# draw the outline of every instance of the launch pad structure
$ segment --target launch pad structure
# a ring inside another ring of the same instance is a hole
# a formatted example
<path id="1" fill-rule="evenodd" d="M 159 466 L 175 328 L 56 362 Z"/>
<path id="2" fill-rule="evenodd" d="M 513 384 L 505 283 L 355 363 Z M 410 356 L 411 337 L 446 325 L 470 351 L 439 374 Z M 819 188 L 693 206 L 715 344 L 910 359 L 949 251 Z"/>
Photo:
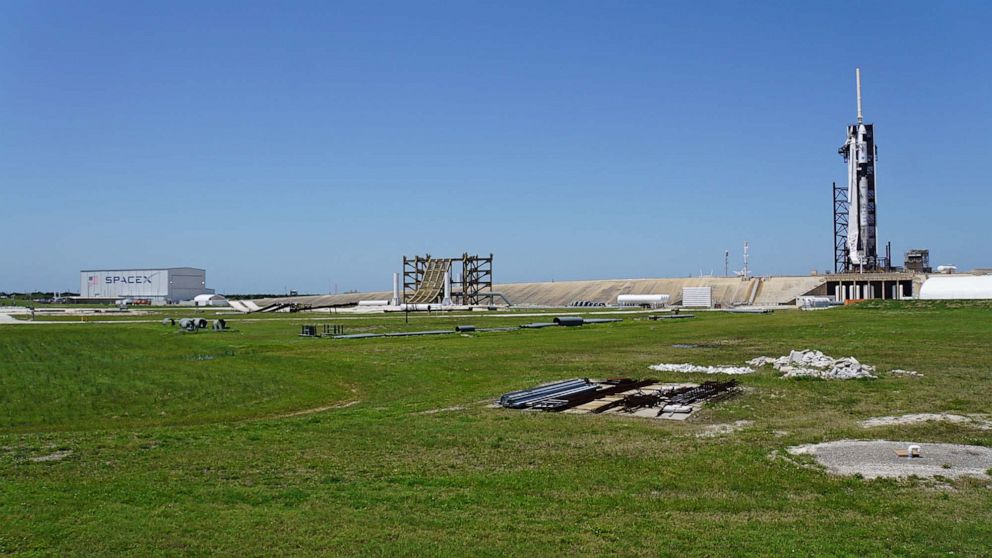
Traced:
<path id="1" fill-rule="evenodd" d="M 429 254 L 403 258 L 402 304 L 449 304 L 472 305 L 492 304 L 494 296 L 499 296 L 492 291 L 493 284 L 492 273 L 493 255 L 483 256 L 465 253 L 459 258 L 434 258 Z"/>

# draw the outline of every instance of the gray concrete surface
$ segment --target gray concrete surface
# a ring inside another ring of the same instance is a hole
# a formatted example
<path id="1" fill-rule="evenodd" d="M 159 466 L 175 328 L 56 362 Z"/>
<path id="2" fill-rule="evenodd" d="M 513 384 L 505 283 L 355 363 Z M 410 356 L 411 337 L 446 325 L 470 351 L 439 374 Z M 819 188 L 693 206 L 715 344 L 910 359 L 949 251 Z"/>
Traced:
<path id="1" fill-rule="evenodd" d="M 905 441 L 869 440 L 840 440 L 831 442 L 790 447 L 787 451 L 793 455 L 811 455 L 832 474 L 848 476 L 858 474 L 868 479 L 877 478 L 902 478 L 912 476 L 931 478 L 938 476 L 949 478 L 965 476 L 987 477 L 987 472 L 992 466 L 992 447 Z M 905 450 L 912 444 L 920 445 L 922 457 L 916 458 L 899 457 L 895 450 Z"/>

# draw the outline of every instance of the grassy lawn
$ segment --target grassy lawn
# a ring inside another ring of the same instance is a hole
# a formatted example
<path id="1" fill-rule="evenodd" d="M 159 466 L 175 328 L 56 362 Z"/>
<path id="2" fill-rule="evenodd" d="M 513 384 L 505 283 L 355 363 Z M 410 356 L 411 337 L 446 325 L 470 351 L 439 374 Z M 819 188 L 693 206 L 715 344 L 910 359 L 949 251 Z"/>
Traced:
<path id="1" fill-rule="evenodd" d="M 770 315 L 699 313 L 694 320 L 655 322 L 628 316 L 623 323 L 498 333 L 342 341 L 298 338 L 302 314 L 228 319 L 235 332 L 186 334 L 155 323 L 72 324 L 0 326 L 0 553 L 39 555 L 179 554 L 268 556 L 290 554 L 440 556 L 572 555 L 807 556 L 935 555 L 980 556 L 992 553 L 992 480 L 902 481 L 833 477 L 773 456 L 791 445 L 847 438 L 879 438 L 992 445 L 992 432 L 959 424 L 935 423 L 864 430 L 857 422 L 873 416 L 920 412 L 992 413 L 992 305 L 888 302 L 817 312 L 780 311 Z M 486 407 L 499 394 L 540 382 L 575 377 L 627 376 L 700 381 L 713 377 L 649 371 L 655 363 L 738 364 L 758 355 L 776 356 L 807 347 L 879 366 L 880 379 L 842 382 L 780 379 L 770 367 L 741 378 L 745 394 L 707 408 L 685 423 L 621 417 L 519 412 Z M 349 332 L 446 329 L 458 323 L 500 327 L 542 319 L 480 316 L 460 318 L 391 315 L 342 320 Z M 701 437 L 708 425 L 753 421 L 739 432 Z M 893 368 L 918 370 L 922 378 L 886 375 Z M 706 344 L 705 348 L 673 349 L 675 343 Z"/>

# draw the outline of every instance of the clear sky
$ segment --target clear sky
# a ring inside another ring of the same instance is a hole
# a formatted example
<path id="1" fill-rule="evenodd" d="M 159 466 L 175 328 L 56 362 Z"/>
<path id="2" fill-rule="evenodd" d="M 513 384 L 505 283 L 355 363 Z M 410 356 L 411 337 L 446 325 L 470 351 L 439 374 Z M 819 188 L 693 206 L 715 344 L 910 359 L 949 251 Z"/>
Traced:
<path id="1" fill-rule="evenodd" d="M 496 282 L 722 274 L 725 248 L 739 270 L 743 241 L 751 243 L 751 268 L 757 274 L 803 274 L 832 267 L 831 181 L 845 181 L 845 166 L 837 151 L 855 114 L 854 67 L 863 67 L 865 120 L 876 124 L 880 241 L 891 240 L 899 263 L 906 248 L 929 247 L 933 265 L 992 266 L 992 10 L 990 2 L 348 2 L 29 2 L 4 2 L 0 28 L 0 290 L 77 289 L 79 269 L 187 265 L 208 269 L 208 285 L 224 292 L 387 290 L 404 254 L 460 255 L 464 251 L 495 254 Z"/>

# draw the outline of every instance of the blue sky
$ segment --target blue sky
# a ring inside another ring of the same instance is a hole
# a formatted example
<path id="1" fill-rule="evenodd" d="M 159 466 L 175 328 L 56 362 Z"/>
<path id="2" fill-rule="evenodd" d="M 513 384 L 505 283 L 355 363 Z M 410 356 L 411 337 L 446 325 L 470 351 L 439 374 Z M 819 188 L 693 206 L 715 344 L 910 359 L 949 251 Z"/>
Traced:
<path id="1" fill-rule="evenodd" d="M 832 267 L 830 182 L 845 180 L 845 165 L 836 152 L 855 113 L 854 66 L 863 67 L 865 118 L 877 126 L 880 240 L 890 240 L 898 257 L 908 248 L 929 247 L 933 265 L 992 266 L 989 217 L 992 206 L 992 4 L 985 2 L 694 2 L 158 2 L 27 2 L 6 2 L 0 26 L 0 233 L 4 246 L 0 290 L 77 289 L 79 269 L 190 265 L 208 269 L 208 284 L 223 293 L 386 289 L 404 254 L 460 255 L 464 251 L 495 254 L 496 281 L 679 276 L 722 271 L 725 248 L 739 269 L 743 241 L 750 240 L 752 269 L 758 274 L 803 274 Z"/>

